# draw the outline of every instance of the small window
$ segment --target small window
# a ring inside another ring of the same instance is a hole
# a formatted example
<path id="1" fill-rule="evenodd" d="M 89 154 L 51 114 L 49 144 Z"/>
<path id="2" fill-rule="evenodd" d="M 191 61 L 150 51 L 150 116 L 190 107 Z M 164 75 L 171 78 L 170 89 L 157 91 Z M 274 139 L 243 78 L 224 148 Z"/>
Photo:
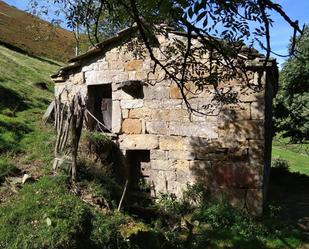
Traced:
<path id="1" fill-rule="evenodd" d="M 99 125 L 97 121 L 93 118 L 89 118 L 89 122 L 88 125 L 90 129 L 95 130 L 102 129 L 106 132 L 110 132 L 112 128 L 112 91 L 111 84 L 106 84 L 102 85 L 98 85 L 88 86 L 88 109 L 104 126 L 101 125 L 99 129 Z"/>

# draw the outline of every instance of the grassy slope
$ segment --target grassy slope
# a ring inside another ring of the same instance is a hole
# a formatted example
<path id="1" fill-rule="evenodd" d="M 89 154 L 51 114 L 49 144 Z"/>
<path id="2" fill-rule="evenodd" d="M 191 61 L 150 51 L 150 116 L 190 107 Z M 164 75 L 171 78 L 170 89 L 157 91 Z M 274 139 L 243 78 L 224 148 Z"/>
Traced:
<path id="1" fill-rule="evenodd" d="M 57 69 L 57 66 L 13 51 L 0 46 L 0 141 L 0 176 L 1 174 L 1 167 L 7 169 L 12 163 L 27 171 L 27 167 L 47 165 L 51 158 L 51 141 L 53 136 L 48 128 L 40 122 L 43 113 L 53 97 L 52 88 L 49 75 Z M 45 82 L 49 88 L 44 90 L 35 85 L 38 82 Z"/>
<path id="2" fill-rule="evenodd" d="M 293 172 L 297 172 L 305 174 L 309 176 L 309 146 L 307 145 L 295 145 L 287 144 L 286 140 L 275 138 L 273 142 L 272 156 L 273 158 L 274 159 L 279 157 L 288 161 L 291 167 L 291 171 Z"/>
<path id="3" fill-rule="evenodd" d="M 0 46 L 0 179 L 0 206 L 0 247 L 16 249 L 21 248 L 33 249 L 37 245 L 41 248 L 57 248 L 57 243 L 64 245 L 68 248 L 77 248 L 74 243 L 81 244 L 76 238 L 85 238 L 88 248 L 102 248 L 118 235 L 121 225 L 128 219 L 119 214 L 115 216 L 111 212 L 104 216 L 91 210 L 75 196 L 69 193 L 65 186 L 61 185 L 56 178 L 45 177 L 33 184 L 26 185 L 16 196 L 5 200 L 1 199 L 2 195 L 7 189 L 1 190 L 1 170 L 4 174 L 13 174 L 18 171 L 16 166 L 21 170 L 42 176 L 50 166 L 52 151 L 52 144 L 54 136 L 51 130 L 40 122 L 42 115 L 53 95 L 51 90 L 43 90 L 37 87 L 35 83 L 44 81 L 48 83 L 50 89 L 52 88 L 48 75 L 57 69 L 55 65 L 17 53 Z M 233 245 L 232 248 L 262 248 L 261 245 L 267 244 L 267 248 L 283 248 L 284 243 L 268 231 L 262 241 L 238 235 L 239 230 L 250 233 L 260 227 L 257 223 L 253 223 L 248 226 L 243 222 L 231 232 L 229 228 L 225 234 L 220 227 L 218 233 L 211 234 L 208 230 L 203 232 L 206 236 L 207 242 L 212 241 L 209 248 L 226 248 L 226 245 Z M 299 245 L 301 240 L 298 236 L 291 233 L 287 234 L 278 230 L 285 244 Z M 134 221 L 130 219 L 128 227 L 135 229 Z M 214 210 L 219 212 L 217 217 L 221 219 L 225 212 Z M 199 241 L 203 246 L 197 248 L 205 248 L 203 240 Z M 89 244 L 90 242 L 95 243 L 96 247 Z"/>
<path id="4" fill-rule="evenodd" d="M 73 34 L 66 30 L 60 28 L 56 28 L 47 22 L 41 20 L 25 12 L 10 6 L 0 0 L 0 42 L 2 41 L 15 46 L 26 51 L 31 54 L 38 56 L 42 56 L 60 61 L 65 61 L 74 55 L 74 49 L 75 39 Z"/>

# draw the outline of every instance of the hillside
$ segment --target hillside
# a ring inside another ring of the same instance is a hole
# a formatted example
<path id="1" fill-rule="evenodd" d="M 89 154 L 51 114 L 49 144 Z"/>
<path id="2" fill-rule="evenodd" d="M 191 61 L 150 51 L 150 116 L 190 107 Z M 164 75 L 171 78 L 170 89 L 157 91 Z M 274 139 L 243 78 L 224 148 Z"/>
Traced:
<path id="1" fill-rule="evenodd" d="M 0 0 L 0 43 L 9 45 L 9 47 L 14 46 L 34 56 L 45 57 L 59 61 L 66 61 L 74 55 L 74 49 L 75 39 L 72 33 L 64 29 L 54 27 L 49 23 L 7 4 Z"/>
<path id="2" fill-rule="evenodd" d="M 50 160 L 50 156 L 48 144 L 52 136 L 46 127 L 42 125 L 41 118 L 44 111 L 50 102 L 53 96 L 52 87 L 49 76 L 58 66 L 39 59 L 27 56 L 0 46 L 0 144 L 0 183 L 6 175 L 10 175 L 10 171 L 16 171 L 15 167 L 27 172 L 27 167 L 39 166 L 37 170 L 43 170 L 42 166 Z"/>

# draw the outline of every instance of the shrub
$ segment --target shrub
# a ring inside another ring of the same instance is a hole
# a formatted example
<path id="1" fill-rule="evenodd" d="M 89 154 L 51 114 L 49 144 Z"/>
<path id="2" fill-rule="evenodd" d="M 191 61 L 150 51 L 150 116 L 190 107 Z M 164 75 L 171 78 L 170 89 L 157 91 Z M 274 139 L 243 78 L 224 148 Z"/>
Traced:
<path id="1" fill-rule="evenodd" d="M 159 193 L 159 195 L 156 201 L 155 205 L 157 208 L 165 213 L 174 215 L 178 214 L 182 214 L 185 212 L 186 208 L 181 201 L 177 199 L 176 195 L 172 193 Z"/>
<path id="2" fill-rule="evenodd" d="M 118 212 L 111 212 L 103 213 L 98 211 L 84 203 L 76 196 L 69 192 L 67 187 L 68 178 L 64 176 L 50 177 L 52 176 L 45 176 L 33 184 L 26 185 L 15 198 L 1 205 L 0 206 L 0 248 L 13 249 L 54 249 L 67 248 L 65 249 L 102 248 L 114 249 L 123 248 L 140 248 L 140 240 L 136 240 L 141 236 L 140 232 L 149 234 L 153 231 L 141 222 L 137 222 L 131 217 Z"/>
<path id="3" fill-rule="evenodd" d="M 288 161 L 280 158 L 277 158 L 272 161 L 272 167 L 283 172 L 289 172 L 290 166 Z"/>

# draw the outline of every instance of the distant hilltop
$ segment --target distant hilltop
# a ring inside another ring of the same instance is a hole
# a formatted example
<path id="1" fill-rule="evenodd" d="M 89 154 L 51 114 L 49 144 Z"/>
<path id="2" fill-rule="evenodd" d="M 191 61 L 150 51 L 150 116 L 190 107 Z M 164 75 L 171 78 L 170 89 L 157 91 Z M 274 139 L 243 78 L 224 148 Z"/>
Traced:
<path id="1" fill-rule="evenodd" d="M 74 55 L 75 47 L 75 39 L 73 33 L 61 28 L 56 27 L 46 21 L 40 19 L 24 11 L 18 9 L 7 4 L 0 0 L 0 44 L 27 54 L 51 59 L 64 62 Z"/>

